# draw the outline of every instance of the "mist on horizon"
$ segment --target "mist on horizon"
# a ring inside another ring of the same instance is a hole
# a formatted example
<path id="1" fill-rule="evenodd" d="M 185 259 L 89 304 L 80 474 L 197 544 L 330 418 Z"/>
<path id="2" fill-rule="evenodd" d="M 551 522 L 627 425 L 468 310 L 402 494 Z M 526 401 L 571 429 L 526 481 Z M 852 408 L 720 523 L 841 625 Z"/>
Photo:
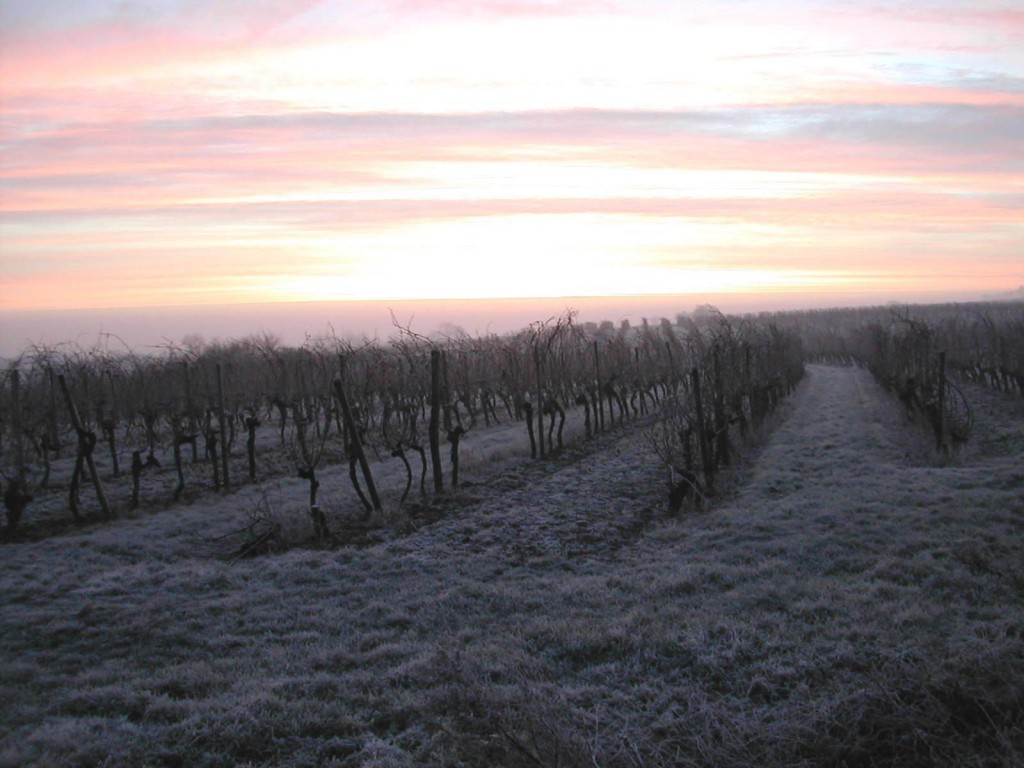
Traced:
<path id="1" fill-rule="evenodd" d="M 617 326 L 626 321 L 633 325 L 690 314 L 699 306 L 711 305 L 728 314 L 743 314 L 892 304 L 919 304 L 1024 299 L 1024 288 L 997 294 L 928 294 L 907 297 L 855 295 L 700 295 L 605 297 L 567 297 L 499 300 L 365 301 L 119 308 L 52 311 L 0 311 L 0 357 L 12 358 L 30 350 L 32 346 L 51 347 L 68 344 L 86 349 L 99 345 L 113 350 L 154 351 L 179 345 L 189 337 L 207 343 L 270 334 L 290 346 L 299 346 L 309 339 L 334 336 L 348 340 L 385 340 L 399 332 L 395 323 L 422 335 L 466 333 L 471 336 L 504 335 L 574 310 L 578 323 L 610 321 Z"/>

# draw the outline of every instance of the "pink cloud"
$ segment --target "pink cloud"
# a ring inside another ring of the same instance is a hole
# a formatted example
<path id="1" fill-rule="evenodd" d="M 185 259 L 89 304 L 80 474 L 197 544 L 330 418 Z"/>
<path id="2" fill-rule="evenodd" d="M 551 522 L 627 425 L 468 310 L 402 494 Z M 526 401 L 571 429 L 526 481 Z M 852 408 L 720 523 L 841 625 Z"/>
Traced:
<path id="1" fill-rule="evenodd" d="M 145 238 L 164 238 L 167 230 L 177 225 L 213 233 L 218 226 L 237 227 L 239 221 L 296 232 L 296 236 L 379 228 L 410 223 L 506 216 L 599 214 L 641 217 L 666 217 L 814 229 L 853 229 L 862 231 L 989 232 L 993 226 L 1017 224 L 1024 212 L 1024 195 L 969 196 L 910 190 L 887 192 L 838 190 L 791 198 L 744 197 L 741 192 L 722 200 L 680 195 L 669 199 L 647 197 L 506 199 L 311 201 L 193 205 L 162 205 L 156 200 L 133 208 L 120 205 L 104 207 L 48 209 L 18 214 L 19 221 L 49 223 L 37 233 L 9 238 L 8 245 L 12 247 L 23 241 L 38 246 L 100 247 L 106 241 L 112 246 Z M 77 231 L 56 225 L 106 221 L 106 226 Z M 118 222 L 126 229 L 117 231 Z"/>
<path id="2" fill-rule="evenodd" d="M 788 50 L 765 45 L 751 65 L 732 62 L 751 87 L 733 89 L 723 100 L 741 100 L 765 82 L 764 104 L 740 103 L 705 110 L 583 109 L 569 92 L 563 109 L 449 114 L 318 112 L 270 97 L 248 82 L 244 95 L 202 72 L 243 60 L 284 80 L 273 59 L 310 40 L 342 42 L 440 18 L 493 20 L 630 11 L 630 5 L 610 3 L 558 4 L 539 0 L 429 3 L 400 0 L 337 15 L 328 3 L 225 2 L 187 4 L 188 12 L 133 18 L 88 17 L 67 26 L 32 25 L 0 32 L 0 141 L 4 146 L 1 197 L 5 301 L 43 301 L 47 279 L 62 292 L 95 280 L 112 288 L 88 301 L 128 301 L 159 295 L 167 263 L 195 265 L 198 274 L 178 286 L 188 297 L 220 295 L 217 281 L 236 273 L 254 285 L 297 263 L 289 249 L 257 243 L 267 231 L 295 240 L 473 219 L 543 216 L 628 218 L 639 227 L 656 218 L 710 227 L 770 229 L 774 245 L 708 246 L 697 255 L 730 264 L 812 266 L 825 250 L 868 275 L 928 274 L 927 255 L 942 254 L 940 272 L 990 278 L 1018 269 L 1024 207 L 1016 184 L 1023 159 L 1024 87 L 1014 65 L 988 58 L 964 69 L 962 60 L 915 64 L 908 51 L 992 52 L 1024 28 L 1024 12 L 956 9 L 951 17 L 925 10 L 828 11 L 811 18 L 802 4 L 756 6 L 738 22 L 738 33 L 773 19 L 792 33 Z M 732 30 L 726 8 L 677 11 L 696 23 Z M 60 271 L 83 253 L 96 262 L 69 281 Z M 586 170 L 606 170 L 610 182 L 585 186 Z M 625 102 L 647 72 L 615 93 Z M 703 196 L 692 188 L 704 178 L 716 188 Z M 774 72 L 792 72 L 792 81 L 768 81 Z M 339 108 L 355 110 L 339 85 Z M 664 258 L 678 264 L 683 257 L 672 249 Z M 458 199 L 428 201 L 433 193 Z"/>
<path id="3" fill-rule="evenodd" d="M 22 130 L 12 123 L 4 129 L 15 169 L 25 172 L 67 162 L 82 170 L 127 160 L 152 167 L 194 159 L 202 162 L 274 164 L 308 159 L 305 154 L 319 154 L 322 162 L 370 167 L 381 162 L 440 159 L 486 159 L 542 157 L 554 147 L 571 159 L 596 150 L 614 160 L 620 151 L 627 161 L 652 145 L 654 157 L 685 157 L 692 142 L 700 142 L 700 153 L 725 161 L 731 156 L 760 168 L 756 155 L 774 146 L 793 146 L 798 152 L 819 145 L 832 154 L 845 145 L 859 153 L 911 147 L 956 159 L 999 155 L 1005 160 L 1017 160 L 1024 151 L 1014 137 L 1024 113 L 1024 106 L 998 105 L 990 107 L 960 104 L 810 104 L 674 112 L 609 110 L 578 110 L 458 115 L 356 114 L 316 113 L 135 121 L 104 124 L 60 124 L 52 128 Z M 984 146 L 976 139 L 984 134 Z"/>
<path id="4" fill-rule="evenodd" d="M 293 33 L 286 31 L 288 23 L 323 4 L 323 0 L 289 0 L 285 2 L 254 0 L 250 2 L 201 2 L 165 9 L 153 4 L 154 12 L 135 15 L 103 13 L 69 24 L 44 22 L 8 29 L 0 37 L 0 86 L 5 92 L 21 94 L 32 89 L 52 89 L 113 80 L 120 84 L 143 75 L 159 74 L 179 63 L 217 62 L 256 57 L 298 42 Z M 342 31 L 334 31 L 339 40 Z M 160 96 L 149 92 L 151 98 Z"/>
<path id="5" fill-rule="evenodd" d="M 620 3 L 613 0 L 575 0 L 569 3 L 552 0 L 389 0 L 385 3 L 392 13 L 463 18 L 540 17 L 563 16 L 577 16 L 598 13 L 607 13 L 629 11 Z"/>

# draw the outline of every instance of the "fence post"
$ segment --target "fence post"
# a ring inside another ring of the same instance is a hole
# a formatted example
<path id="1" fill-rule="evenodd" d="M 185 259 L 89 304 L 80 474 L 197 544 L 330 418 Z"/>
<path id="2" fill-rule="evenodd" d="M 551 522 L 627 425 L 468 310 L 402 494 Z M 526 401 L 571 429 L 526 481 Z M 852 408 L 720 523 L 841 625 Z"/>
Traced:
<path id="1" fill-rule="evenodd" d="M 119 415 L 117 407 L 118 400 L 113 370 L 107 369 L 104 373 L 107 386 L 107 398 L 110 400 L 106 416 L 100 409 L 99 419 L 102 430 L 106 438 L 111 458 L 113 478 L 118 478 L 121 474 L 116 445 L 116 426 Z"/>
<path id="2" fill-rule="evenodd" d="M 229 466 L 229 453 L 228 430 L 226 416 L 224 388 L 223 363 L 217 363 L 216 377 L 218 404 L 218 418 L 221 435 L 221 461 L 224 490 L 228 490 L 230 486 L 228 470 Z"/>
<path id="3" fill-rule="evenodd" d="M 49 386 L 49 407 L 47 415 L 47 432 L 51 449 L 57 458 L 60 458 L 61 451 L 60 438 L 58 427 L 57 404 L 57 392 L 58 386 L 56 382 L 56 375 L 53 369 L 48 367 L 47 371 Z"/>
<path id="4" fill-rule="evenodd" d="M 195 411 L 192 392 L 190 369 L 188 361 L 182 362 L 184 376 L 186 419 L 186 426 L 187 434 L 192 436 L 191 446 L 192 456 L 192 465 L 199 462 L 197 443 L 195 436 L 198 432 L 195 415 Z"/>
<path id="5" fill-rule="evenodd" d="M 711 496 L 713 493 L 715 469 L 708 438 L 706 422 L 702 398 L 699 369 L 695 367 L 691 371 L 691 377 L 695 400 L 695 406 L 697 415 L 698 439 L 706 485 L 706 495 Z"/>
<path id="6" fill-rule="evenodd" d="M 539 455 L 541 459 L 545 458 L 544 420 L 543 386 L 540 355 L 539 347 L 535 344 L 533 349 L 537 386 L 537 396 L 536 411 L 538 430 Z"/>
<path id="7" fill-rule="evenodd" d="M 947 426 L 946 421 L 946 351 L 939 352 L 938 371 L 938 401 L 937 406 L 938 410 L 935 427 L 936 433 L 936 449 L 945 453 L 947 452 L 946 430 Z"/>
<path id="8" fill-rule="evenodd" d="M 731 462 L 731 447 L 729 442 L 728 421 L 725 411 L 724 392 L 724 387 L 721 369 L 720 350 L 716 347 L 714 351 L 713 364 L 714 364 L 713 377 L 715 390 L 713 397 L 715 448 L 716 466 L 719 462 L 727 468 Z"/>
<path id="9" fill-rule="evenodd" d="M 342 414 L 341 427 L 343 449 L 346 453 L 347 459 L 347 448 L 350 444 L 350 436 L 348 422 Z M 345 355 L 339 352 L 338 357 L 339 369 L 337 382 L 344 381 L 346 378 L 347 364 Z"/>
<path id="10" fill-rule="evenodd" d="M 444 489 L 443 476 L 440 454 L 440 401 L 441 379 L 441 352 L 435 349 L 431 351 L 431 380 L 430 417 L 428 427 L 428 433 L 435 493 L 442 494 Z"/>
<path id="11" fill-rule="evenodd" d="M 20 395 L 20 371 L 14 367 L 11 371 L 12 415 L 12 427 L 14 434 L 15 459 L 17 476 L 17 480 L 20 484 L 25 478 L 24 448 L 23 433 L 21 418 L 22 414 Z"/>

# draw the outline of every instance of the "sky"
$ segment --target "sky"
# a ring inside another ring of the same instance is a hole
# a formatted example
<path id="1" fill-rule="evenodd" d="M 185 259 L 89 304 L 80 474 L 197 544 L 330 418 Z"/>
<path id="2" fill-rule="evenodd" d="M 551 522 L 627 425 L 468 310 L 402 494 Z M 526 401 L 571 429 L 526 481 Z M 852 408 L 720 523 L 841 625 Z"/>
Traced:
<path id="1" fill-rule="evenodd" d="M 437 0 L 0 0 L 0 307 L 6 312 L 267 302 L 647 295 L 714 296 L 824 304 L 978 295 L 1011 291 L 1024 284 L 1024 4 L 1019 0 L 845 1 L 769 0 Z"/>

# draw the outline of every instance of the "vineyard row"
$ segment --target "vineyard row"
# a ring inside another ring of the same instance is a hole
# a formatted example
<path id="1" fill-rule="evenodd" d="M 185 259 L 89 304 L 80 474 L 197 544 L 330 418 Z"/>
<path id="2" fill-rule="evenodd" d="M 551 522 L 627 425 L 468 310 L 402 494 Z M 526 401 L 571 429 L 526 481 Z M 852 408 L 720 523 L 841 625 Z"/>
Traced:
<path id="1" fill-rule="evenodd" d="M 124 351 L 35 348 L 8 370 L 0 403 L 0 448 L 7 481 L 5 496 L 9 532 L 14 530 L 35 494 L 55 491 L 54 464 L 75 460 L 65 487 L 70 518 L 113 517 L 140 504 L 147 476 L 172 476 L 171 501 L 185 499 L 189 483 L 195 492 L 263 481 L 257 458 L 258 437 L 273 430 L 276 445 L 261 448 L 279 454 L 273 470 L 308 480 L 309 507 L 318 535 L 326 534 L 326 519 L 318 506 L 319 470 L 329 464 L 345 464 L 365 516 L 382 510 L 366 454 L 394 458 L 403 463 L 407 480 L 399 504 L 406 502 L 418 474 L 420 494 L 439 494 L 459 485 L 459 443 L 476 428 L 515 422 L 527 432 L 532 457 L 542 459 L 562 448 L 567 409 L 582 410 L 587 438 L 628 419 L 659 415 L 658 453 L 674 474 L 672 503 L 689 492 L 702 498 L 713 492 L 715 471 L 731 462 L 731 433 L 755 429 L 803 371 L 799 341 L 774 327 L 712 315 L 697 323 L 613 329 L 583 328 L 570 313 L 507 336 L 426 338 L 404 329 L 387 344 L 312 339 L 300 348 L 288 348 L 267 335 L 199 348 L 169 347 L 156 356 Z M 132 484 L 125 502 L 111 503 L 103 483 Z M 80 495 L 91 484 L 97 512 L 86 513 Z M 448 443 L 450 477 L 444 478 L 439 458 L 442 441 Z"/>
<path id="2" fill-rule="evenodd" d="M 397 506 L 404 505 L 417 484 L 420 496 L 436 496 L 459 486 L 459 446 L 472 431 L 514 422 L 527 433 L 532 458 L 543 459 L 563 448 L 567 413 L 582 414 L 587 439 L 627 420 L 647 417 L 653 451 L 669 472 L 668 506 L 674 510 L 714 495 L 716 475 L 733 461 L 737 442 L 753 434 L 802 376 L 806 360 L 861 364 L 901 399 L 909 416 L 930 426 L 939 451 L 955 450 L 969 438 L 972 422 L 970 404 L 958 382 L 978 382 L 1024 395 L 1024 305 L 940 306 L 900 310 L 884 308 L 782 313 L 743 318 L 727 317 L 708 307 L 690 317 L 639 327 L 579 324 L 572 312 L 508 335 L 423 337 L 402 326 L 387 343 L 317 338 L 293 348 L 266 334 L 228 343 L 168 345 L 155 354 L 138 354 L 108 335 L 90 350 L 69 345 L 30 348 L 5 370 L 0 391 L 0 450 L 8 535 L 13 533 L 36 496 L 66 492 L 69 519 L 109 518 L 140 506 L 187 501 L 205 493 L 295 474 L 308 482 L 308 508 L 318 536 L 327 536 L 328 522 L 319 505 L 320 470 L 345 464 L 363 517 L 383 511 L 368 457 L 400 461 L 406 479 Z M 87 512 L 81 493 L 91 485 L 95 508 Z M 110 501 L 104 483 L 126 489 Z M 441 463 L 441 444 L 448 444 L 447 479 Z"/>

